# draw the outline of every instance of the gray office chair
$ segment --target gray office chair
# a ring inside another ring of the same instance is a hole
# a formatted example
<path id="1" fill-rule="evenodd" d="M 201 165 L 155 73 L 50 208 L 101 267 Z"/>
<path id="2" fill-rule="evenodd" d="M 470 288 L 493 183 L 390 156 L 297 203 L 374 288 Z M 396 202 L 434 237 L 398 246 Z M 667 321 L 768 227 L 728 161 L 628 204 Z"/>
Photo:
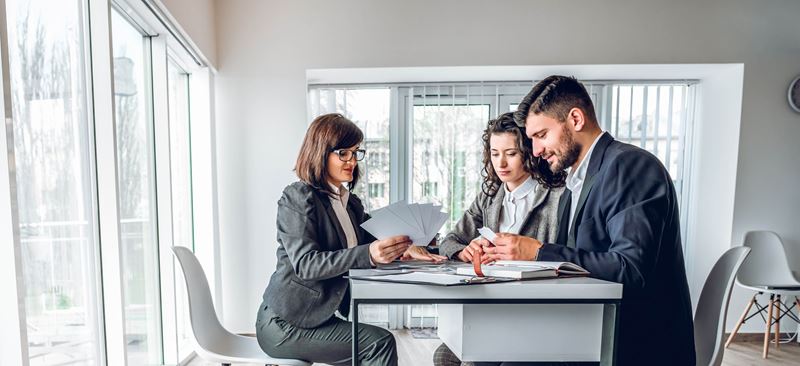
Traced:
<path id="1" fill-rule="evenodd" d="M 728 250 L 723 254 L 713 267 L 703 286 L 694 318 L 694 332 L 696 352 L 696 366 L 721 366 L 724 351 L 723 342 L 728 305 L 735 276 L 740 266 L 751 249 L 744 247 L 736 247 Z"/>
<path id="2" fill-rule="evenodd" d="M 791 311 L 794 306 L 786 306 L 781 299 L 794 297 L 794 302 L 800 309 L 800 282 L 795 277 L 791 270 L 782 241 L 776 233 L 768 231 L 750 231 L 745 234 L 743 246 L 753 249 L 740 269 L 736 279 L 738 286 L 755 291 L 726 343 L 726 348 L 730 345 L 743 323 L 752 318 L 760 315 L 765 321 L 764 341 L 762 357 L 767 359 L 769 350 L 769 340 L 772 326 L 775 325 L 775 338 L 776 348 L 779 347 L 780 320 L 786 316 L 797 322 L 800 321 Z M 756 298 L 763 294 L 771 294 L 767 305 L 761 307 Z M 756 311 L 749 315 L 754 304 Z"/>
<path id="3" fill-rule="evenodd" d="M 258 345 L 256 338 L 237 335 L 229 332 L 221 325 L 215 311 L 207 279 L 199 262 L 195 256 L 188 248 L 173 245 L 172 250 L 181 266 L 186 284 L 189 301 L 190 324 L 195 343 L 195 352 L 204 359 L 226 365 L 233 363 L 255 363 L 273 365 L 302 366 L 309 366 L 311 363 L 301 360 L 271 358 Z"/>

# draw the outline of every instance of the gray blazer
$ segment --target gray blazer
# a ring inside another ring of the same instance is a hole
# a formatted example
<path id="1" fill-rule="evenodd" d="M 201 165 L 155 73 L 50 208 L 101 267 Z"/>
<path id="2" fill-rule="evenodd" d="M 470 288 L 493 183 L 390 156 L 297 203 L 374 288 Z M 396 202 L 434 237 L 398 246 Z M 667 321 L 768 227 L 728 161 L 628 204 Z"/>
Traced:
<path id="1" fill-rule="evenodd" d="M 500 187 L 494 197 L 490 197 L 481 191 L 472 204 L 464 213 L 451 232 L 447 234 L 440 244 L 439 253 L 452 259 L 456 259 L 457 254 L 462 250 L 475 238 L 479 236 L 478 229 L 484 226 L 491 228 L 496 233 L 499 229 L 499 222 L 502 212 L 502 206 L 505 193 L 504 189 Z M 534 205 L 520 228 L 519 234 L 537 239 L 544 243 L 553 242 L 558 237 L 558 211 L 559 199 L 564 191 L 564 187 L 554 188 L 547 188 L 539 184 L 536 189 Z"/>
<path id="2" fill-rule="evenodd" d="M 278 203 L 277 222 L 277 266 L 263 295 L 264 302 L 259 310 L 264 312 L 266 307 L 292 325 L 304 328 L 312 328 L 320 325 L 332 317 L 337 308 L 344 317 L 349 313 L 349 282 L 344 277 L 351 268 L 371 268 L 368 244 L 376 239 L 359 226 L 370 217 L 364 211 L 361 201 L 351 193 L 347 205 L 347 211 L 354 226 L 359 245 L 347 249 L 346 238 L 326 193 L 320 191 L 303 182 L 295 182 L 285 188 Z"/>

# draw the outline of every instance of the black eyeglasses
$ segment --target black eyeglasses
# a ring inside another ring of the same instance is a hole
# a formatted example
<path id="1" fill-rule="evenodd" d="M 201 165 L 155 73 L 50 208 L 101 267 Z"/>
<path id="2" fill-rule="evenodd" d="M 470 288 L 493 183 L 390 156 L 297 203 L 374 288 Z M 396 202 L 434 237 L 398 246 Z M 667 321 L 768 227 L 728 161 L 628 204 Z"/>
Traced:
<path id="1" fill-rule="evenodd" d="M 366 150 L 362 149 L 353 150 L 343 149 L 338 149 L 336 150 L 332 150 L 332 154 L 333 153 L 337 154 L 340 160 L 344 162 L 350 161 L 354 156 L 357 161 L 361 161 L 365 158 Z"/>

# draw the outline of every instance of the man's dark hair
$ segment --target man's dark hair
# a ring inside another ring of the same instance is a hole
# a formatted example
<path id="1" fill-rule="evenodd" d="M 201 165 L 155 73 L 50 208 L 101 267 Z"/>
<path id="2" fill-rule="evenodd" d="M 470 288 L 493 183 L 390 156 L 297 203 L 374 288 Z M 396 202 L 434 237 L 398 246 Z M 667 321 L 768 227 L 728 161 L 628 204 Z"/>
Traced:
<path id="1" fill-rule="evenodd" d="M 558 75 L 552 75 L 537 83 L 527 95 L 522 99 L 514 116 L 515 121 L 518 126 L 523 127 L 530 112 L 536 115 L 544 114 L 561 122 L 565 122 L 571 109 L 576 108 L 581 109 L 587 119 L 597 123 L 597 120 L 592 101 L 585 87 L 576 78 Z"/>

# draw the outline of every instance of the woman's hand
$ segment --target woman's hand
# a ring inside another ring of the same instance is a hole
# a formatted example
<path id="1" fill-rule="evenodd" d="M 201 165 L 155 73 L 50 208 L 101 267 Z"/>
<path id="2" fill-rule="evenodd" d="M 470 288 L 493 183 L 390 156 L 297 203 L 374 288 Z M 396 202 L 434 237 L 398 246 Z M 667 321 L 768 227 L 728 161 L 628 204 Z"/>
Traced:
<path id="1" fill-rule="evenodd" d="M 400 260 L 418 260 L 429 261 L 437 263 L 447 260 L 447 257 L 430 253 L 423 247 L 419 246 L 413 246 L 413 245 L 406 250 Z"/>
<path id="2" fill-rule="evenodd" d="M 491 242 L 482 237 L 480 237 L 471 241 L 470 244 L 458 253 L 458 259 L 464 262 L 468 263 L 472 262 L 472 258 L 478 253 L 484 253 L 483 249 L 492 246 Z M 483 264 L 490 262 L 490 261 L 486 255 L 482 259 Z"/>
<path id="3" fill-rule="evenodd" d="M 369 245 L 369 253 L 374 264 L 384 264 L 389 263 L 401 256 L 410 246 L 411 242 L 408 236 L 395 236 L 375 241 Z"/>

